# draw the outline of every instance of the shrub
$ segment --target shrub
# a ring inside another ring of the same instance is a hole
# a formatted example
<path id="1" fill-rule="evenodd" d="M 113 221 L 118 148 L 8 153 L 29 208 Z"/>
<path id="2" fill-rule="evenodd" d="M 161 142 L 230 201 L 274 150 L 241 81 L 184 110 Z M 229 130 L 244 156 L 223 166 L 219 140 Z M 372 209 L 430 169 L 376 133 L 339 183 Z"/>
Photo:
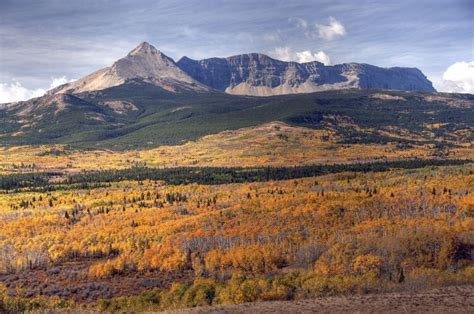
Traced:
<path id="1" fill-rule="evenodd" d="M 223 271 L 230 268 L 246 272 L 250 272 L 257 274 L 274 271 L 286 265 L 287 261 L 285 255 L 280 247 L 272 244 L 263 245 L 259 244 L 253 244 L 255 245 L 240 246 L 226 250 L 225 252 L 218 250 L 211 250 L 206 254 L 205 261 L 206 270 L 210 272 Z"/>
<path id="2" fill-rule="evenodd" d="M 353 261 L 352 265 L 355 272 L 362 275 L 367 275 L 370 277 L 376 278 L 380 276 L 382 270 L 383 260 L 381 257 L 374 255 L 369 254 L 367 255 L 360 255 L 356 257 Z"/>
<path id="3" fill-rule="evenodd" d="M 129 255 L 125 254 L 118 257 L 114 259 L 105 261 L 106 262 L 100 262 L 93 265 L 89 268 L 89 276 L 95 277 L 102 278 L 110 277 L 116 274 L 120 274 L 132 271 L 136 269 L 136 263 L 133 258 Z"/>

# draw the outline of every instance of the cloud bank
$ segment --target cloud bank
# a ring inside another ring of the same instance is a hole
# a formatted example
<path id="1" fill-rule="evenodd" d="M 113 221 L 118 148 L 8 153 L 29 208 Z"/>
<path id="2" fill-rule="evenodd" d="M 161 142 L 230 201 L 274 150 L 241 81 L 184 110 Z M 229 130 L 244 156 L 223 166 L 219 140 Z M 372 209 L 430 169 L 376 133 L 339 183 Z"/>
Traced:
<path id="1" fill-rule="evenodd" d="M 474 94 L 474 61 L 468 62 L 461 61 L 463 62 L 457 62 L 448 67 L 446 71 L 444 72 L 443 77 L 442 89 L 446 92 L 467 93 Z"/>
<path id="2" fill-rule="evenodd" d="M 293 61 L 301 63 L 316 61 L 318 61 L 326 65 L 332 64 L 330 58 L 324 51 L 312 52 L 308 50 L 297 52 L 288 47 L 279 47 L 274 49 L 274 51 L 270 53 L 271 56 L 277 59 L 285 61 Z"/>
<path id="3" fill-rule="evenodd" d="M 37 89 L 29 89 L 23 86 L 20 82 L 16 81 L 9 83 L 0 83 L 0 103 L 6 103 L 11 102 L 22 101 L 37 97 L 43 96 L 46 92 L 48 90 L 71 81 L 64 76 L 56 78 L 53 78 L 48 89 L 39 88 Z"/>

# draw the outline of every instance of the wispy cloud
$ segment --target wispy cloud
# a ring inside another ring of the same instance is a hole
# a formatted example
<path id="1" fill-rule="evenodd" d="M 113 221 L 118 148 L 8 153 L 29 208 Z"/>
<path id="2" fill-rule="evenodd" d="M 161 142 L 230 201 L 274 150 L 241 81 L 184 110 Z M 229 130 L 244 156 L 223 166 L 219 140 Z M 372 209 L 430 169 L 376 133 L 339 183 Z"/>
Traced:
<path id="1" fill-rule="evenodd" d="M 308 23 L 307 21 L 301 18 L 297 17 L 290 17 L 288 20 L 289 23 L 293 24 L 302 29 L 308 29 L 309 24 Z"/>
<path id="2" fill-rule="evenodd" d="M 322 24 L 316 24 L 316 28 L 318 32 L 320 38 L 322 38 L 326 40 L 332 40 L 336 38 L 345 36 L 346 35 L 346 31 L 344 25 L 333 17 L 329 17 L 329 24 L 326 25 Z"/>
<path id="3" fill-rule="evenodd" d="M 289 23 L 295 27 L 300 32 L 304 35 L 304 37 L 312 39 L 316 38 L 317 31 L 314 24 L 309 23 L 309 22 L 302 18 L 296 17 L 292 17 L 288 19 L 288 23 Z"/>
<path id="4" fill-rule="evenodd" d="M 306 38 L 321 38 L 329 41 L 339 37 L 344 37 L 347 33 L 345 27 L 341 22 L 334 18 L 331 15 L 328 19 L 328 24 L 315 24 L 311 23 L 304 19 L 299 17 L 292 17 L 288 19 L 288 23 L 294 26 L 303 33 Z"/>

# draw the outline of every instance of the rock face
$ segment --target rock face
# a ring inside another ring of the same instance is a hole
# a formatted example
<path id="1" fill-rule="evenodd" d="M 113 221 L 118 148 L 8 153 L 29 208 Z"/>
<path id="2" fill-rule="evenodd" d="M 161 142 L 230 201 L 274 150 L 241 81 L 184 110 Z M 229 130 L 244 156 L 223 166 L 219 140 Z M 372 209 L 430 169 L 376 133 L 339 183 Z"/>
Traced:
<path id="1" fill-rule="evenodd" d="M 180 69 L 173 60 L 165 55 L 148 43 L 144 42 L 129 53 L 127 56 L 117 61 L 110 67 L 102 69 L 76 81 L 62 85 L 50 91 L 49 94 L 68 93 L 76 93 L 101 90 L 120 85 L 132 80 L 138 80 L 156 85 L 173 92 L 179 89 L 198 91 L 207 91 L 209 88 L 196 81 Z"/>
<path id="2" fill-rule="evenodd" d="M 366 64 L 351 63 L 327 66 L 319 62 L 300 63 L 279 61 L 262 54 L 253 53 L 223 58 L 213 58 L 201 60 L 193 60 L 184 56 L 177 64 L 179 67 L 197 81 L 214 89 L 233 94 L 261 96 L 266 96 L 297 93 L 305 93 L 328 90 L 353 88 L 364 89 L 379 89 L 417 91 L 435 92 L 431 82 L 425 77 L 421 71 L 415 68 L 382 68 Z"/>

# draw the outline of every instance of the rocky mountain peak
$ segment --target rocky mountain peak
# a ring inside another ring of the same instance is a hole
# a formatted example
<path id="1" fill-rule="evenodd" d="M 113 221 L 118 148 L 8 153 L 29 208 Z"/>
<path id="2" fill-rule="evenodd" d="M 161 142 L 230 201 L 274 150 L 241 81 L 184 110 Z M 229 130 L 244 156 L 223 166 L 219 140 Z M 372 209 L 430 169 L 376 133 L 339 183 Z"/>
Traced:
<path id="1" fill-rule="evenodd" d="M 63 93 L 76 93 L 100 90 L 124 84 L 132 80 L 136 80 L 155 85 L 170 91 L 174 92 L 178 89 L 182 89 L 198 91 L 204 91 L 210 89 L 192 78 L 177 66 L 174 60 L 164 54 L 147 42 L 143 42 L 131 51 L 124 57 L 115 62 L 112 66 L 103 69 L 86 76 L 76 81 L 61 86 L 49 92 L 54 94 Z"/>
<path id="2" fill-rule="evenodd" d="M 128 53 L 130 54 L 128 55 L 150 54 L 155 54 L 162 53 L 152 45 L 145 41 L 140 44 Z"/>

